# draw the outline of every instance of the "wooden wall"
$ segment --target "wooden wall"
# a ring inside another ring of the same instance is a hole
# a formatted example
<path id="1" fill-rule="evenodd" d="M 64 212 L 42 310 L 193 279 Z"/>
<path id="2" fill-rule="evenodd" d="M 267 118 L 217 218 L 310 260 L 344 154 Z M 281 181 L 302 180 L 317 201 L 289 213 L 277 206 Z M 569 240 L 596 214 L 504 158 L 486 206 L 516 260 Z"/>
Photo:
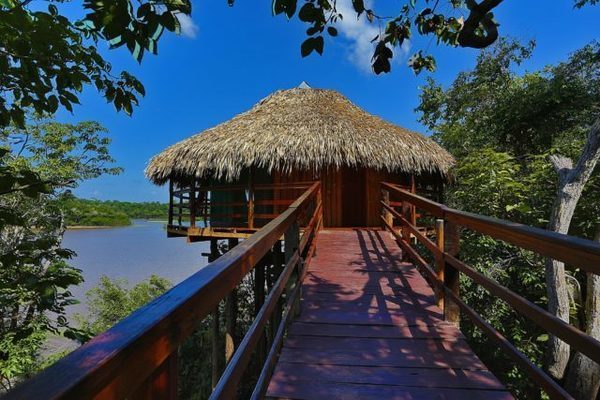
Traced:
<path id="1" fill-rule="evenodd" d="M 381 212 L 380 199 L 380 182 L 383 180 L 408 185 L 411 179 L 407 174 L 392 173 L 371 169 L 343 167 L 339 168 L 327 168 L 318 172 L 302 171 L 293 171 L 289 174 L 274 173 L 273 183 L 286 183 L 306 181 L 321 180 L 322 188 L 324 227 L 339 227 L 362 226 L 373 227 L 382 225 L 379 216 Z M 281 193 L 282 199 L 292 195 L 298 196 L 301 193 Z"/>
<path id="2" fill-rule="evenodd" d="M 401 173 L 393 173 L 372 169 L 345 167 L 338 168 L 326 168 L 319 171 L 295 170 L 288 174 L 277 172 L 270 175 L 263 171 L 255 171 L 253 180 L 255 184 L 268 183 L 280 184 L 285 183 L 310 182 L 320 180 L 322 185 L 324 227 L 377 227 L 381 225 L 380 219 L 381 207 L 380 181 L 386 181 L 409 186 L 411 181 L 410 175 Z M 271 198 L 277 200 L 293 200 L 302 194 L 303 189 L 278 189 L 271 192 L 256 192 L 256 200 Z M 283 204 L 276 206 L 268 206 L 269 209 L 257 209 L 256 213 L 281 213 L 287 206 Z M 423 186 L 431 184 L 433 177 L 418 177 L 417 182 Z M 231 183 L 235 185 L 246 185 L 248 181 L 248 174 L 242 174 L 239 181 Z"/>

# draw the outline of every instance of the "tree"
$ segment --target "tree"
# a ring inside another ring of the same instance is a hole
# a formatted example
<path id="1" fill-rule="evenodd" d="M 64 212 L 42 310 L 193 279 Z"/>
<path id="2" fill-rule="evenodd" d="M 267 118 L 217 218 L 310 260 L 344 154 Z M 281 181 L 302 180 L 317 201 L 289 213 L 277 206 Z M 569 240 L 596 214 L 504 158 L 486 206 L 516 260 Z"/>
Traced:
<path id="1" fill-rule="evenodd" d="M 567 61 L 522 75 L 516 74 L 510 66 L 525 62 L 533 50 L 533 43 L 526 46 L 503 39 L 496 46 L 483 52 L 473 70 L 460 73 L 452 84 L 445 89 L 430 79 L 421 94 L 421 121 L 432 130 L 436 139 L 458 158 L 457 185 L 448 193 L 449 201 L 460 208 L 530 225 L 556 230 L 559 225 L 561 232 L 591 238 L 600 220 L 600 177 L 592 169 L 598 157 L 597 109 L 600 104 L 600 44 L 594 42 L 571 55 Z M 545 274 L 544 259 L 478 235 L 469 235 L 460 256 L 495 279 L 538 304 L 547 305 L 553 313 L 560 307 L 560 316 L 576 325 L 594 335 L 598 333 L 596 316 L 598 304 L 593 298 L 597 290 L 596 280 L 587 279 L 581 272 L 568 272 L 553 263 Z M 555 340 L 530 327 L 479 290 L 475 290 L 467 295 L 475 308 L 504 332 L 523 351 L 540 365 L 544 362 L 543 351 L 546 346 L 550 355 L 555 354 Z M 597 382 L 597 368 L 582 367 L 590 364 L 579 362 L 568 367 L 569 375 L 583 381 Z M 584 385 L 569 383 L 575 378 L 569 378 L 565 386 L 579 398 L 595 398 L 595 393 L 582 394 Z M 501 374 L 519 390 L 521 378 L 497 365 Z M 581 303 L 569 303 L 566 293 L 577 291 L 577 285 L 588 289 L 581 293 Z M 563 178 L 560 184 L 556 184 L 556 164 Z M 478 342 L 482 338 L 467 327 L 470 335 Z M 573 168 L 571 158 L 580 160 Z M 559 359 L 564 362 L 569 360 L 568 355 Z M 479 350 L 489 353 L 483 344 Z"/>
<path id="2" fill-rule="evenodd" d="M 136 310 L 168 290 L 172 285 L 170 281 L 153 274 L 147 279 L 138 283 L 131 288 L 127 288 L 127 281 L 112 279 L 106 276 L 101 276 L 99 285 L 86 292 L 88 312 L 86 316 L 78 315 L 77 317 L 82 329 L 90 332 L 92 336 L 104 332 Z"/>
<path id="3" fill-rule="evenodd" d="M 548 226 L 549 230 L 561 233 L 568 233 L 575 210 L 585 187 L 591 176 L 597 163 L 600 159 L 600 117 L 590 129 L 585 145 L 576 164 L 569 158 L 556 154 L 549 157 L 558 175 L 558 186 Z M 568 322 L 570 318 L 569 296 L 564 263 L 553 259 L 547 259 L 546 264 L 546 278 L 548 298 L 548 308 L 551 313 Z M 568 364 L 570 350 L 569 345 L 552 335 L 549 341 L 547 368 L 551 375 L 557 379 L 562 379 Z M 599 374 L 598 365 L 591 368 L 579 369 L 576 375 L 587 376 L 591 380 Z M 586 311 L 593 316 L 600 312 L 600 309 L 594 300 L 590 300 L 589 306 L 594 308 Z M 589 275 L 588 284 L 592 289 L 596 284 L 595 277 Z M 593 398 L 590 393 L 585 398 Z M 596 79 L 596 83 L 600 84 L 600 79 Z M 592 333 L 599 334 L 592 329 Z M 595 294 L 595 289 L 590 294 Z M 577 389 L 574 385 L 571 389 Z M 594 322 L 592 317 L 592 327 Z"/>
<path id="4" fill-rule="evenodd" d="M 65 313 L 66 307 L 76 302 L 69 291 L 69 287 L 83 282 L 81 271 L 69 265 L 67 261 L 75 253 L 61 247 L 62 236 L 65 228 L 63 215 L 55 200 L 57 195 L 67 188 L 76 187 L 79 182 L 106 173 L 116 173 L 120 171 L 110 166 L 113 160 L 108 154 L 107 147 L 110 141 L 103 136 L 105 129 L 95 123 L 68 124 L 41 121 L 35 124 L 21 128 L 10 126 L 0 131 L 0 171 L 8 179 L 2 180 L 0 202 L 0 313 L 2 317 L 0 325 L 0 383 L 7 389 L 11 387 L 17 378 L 31 369 L 39 348 L 48 332 L 62 334 L 72 338 L 77 337 L 82 333 L 69 326 Z"/>

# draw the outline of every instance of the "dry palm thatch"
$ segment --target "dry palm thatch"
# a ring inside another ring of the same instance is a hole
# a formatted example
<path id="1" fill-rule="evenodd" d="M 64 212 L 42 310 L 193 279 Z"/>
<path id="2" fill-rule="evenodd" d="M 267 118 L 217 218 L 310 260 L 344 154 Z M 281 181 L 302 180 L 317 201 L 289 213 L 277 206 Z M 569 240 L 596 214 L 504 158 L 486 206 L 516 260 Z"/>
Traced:
<path id="1" fill-rule="evenodd" d="M 294 169 L 319 171 L 324 167 L 356 166 L 418 174 L 424 173 L 446 175 L 454 160 L 450 154 L 430 139 L 419 134 L 399 127 L 366 112 L 335 91 L 309 88 L 297 88 L 276 92 L 261 101 L 248 111 L 238 115 L 232 119 L 173 145 L 154 157 L 145 171 L 148 178 L 159 185 L 171 179 L 212 177 L 231 181 L 237 179 L 243 169 L 253 166 L 271 171 L 276 170 L 286 173 Z"/>

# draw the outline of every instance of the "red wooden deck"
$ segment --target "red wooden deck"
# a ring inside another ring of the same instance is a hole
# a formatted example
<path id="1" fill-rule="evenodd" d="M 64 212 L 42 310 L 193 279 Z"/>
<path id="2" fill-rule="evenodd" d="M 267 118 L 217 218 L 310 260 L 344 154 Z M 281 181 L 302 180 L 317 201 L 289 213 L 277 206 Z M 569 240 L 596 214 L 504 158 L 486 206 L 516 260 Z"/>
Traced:
<path id="1" fill-rule="evenodd" d="M 370 230 L 326 230 L 319 233 L 317 255 L 312 261 L 304 283 L 300 314 L 292 323 L 268 389 L 267 397 L 290 399 L 362 399 L 512 399 L 511 395 L 475 355 L 458 329 L 443 321 L 441 310 L 436 306 L 433 291 L 412 264 L 400 261 L 402 251 L 386 232 Z"/>

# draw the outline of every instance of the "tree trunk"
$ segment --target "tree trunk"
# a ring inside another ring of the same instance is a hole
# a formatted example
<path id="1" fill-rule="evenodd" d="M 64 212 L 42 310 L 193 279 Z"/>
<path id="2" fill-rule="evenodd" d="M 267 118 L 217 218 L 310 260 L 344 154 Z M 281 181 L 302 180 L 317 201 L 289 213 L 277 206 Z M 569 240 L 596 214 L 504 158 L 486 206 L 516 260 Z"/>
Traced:
<path id="1" fill-rule="evenodd" d="M 575 167 L 570 159 L 553 154 L 550 159 L 559 177 L 557 193 L 553 206 L 548 229 L 557 232 L 567 234 L 575 209 L 585 185 L 589 179 L 600 156 L 600 118 L 592 125 L 580 157 Z M 568 289 L 566 280 L 564 263 L 549 258 L 546 262 L 546 279 L 548 303 L 548 310 L 554 315 L 569 323 L 569 306 Z M 569 360 L 570 350 L 568 345 L 554 336 L 550 336 L 546 356 L 546 369 L 551 376 L 558 380 L 563 378 Z"/>
<path id="2" fill-rule="evenodd" d="M 600 386 L 600 365 L 579 352 L 577 352 L 569 365 L 568 372 L 566 379 L 565 388 L 576 400 L 593 400 L 597 398 Z M 587 282 L 585 311 L 586 333 L 596 339 L 600 339 L 600 276 L 592 273 L 587 273 Z M 597 227 L 594 240 L 600 243 L 600 223 Z"/>

